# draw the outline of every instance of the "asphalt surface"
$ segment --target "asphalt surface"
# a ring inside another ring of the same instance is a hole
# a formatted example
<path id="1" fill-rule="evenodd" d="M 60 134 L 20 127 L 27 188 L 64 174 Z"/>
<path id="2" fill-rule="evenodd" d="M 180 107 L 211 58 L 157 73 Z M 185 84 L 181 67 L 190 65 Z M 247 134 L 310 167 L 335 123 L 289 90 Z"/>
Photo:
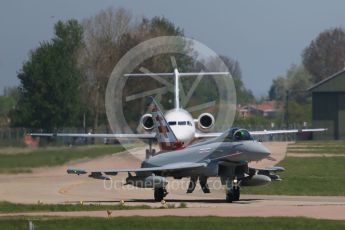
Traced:
<path id="1" fill-rule="evenodd" d="M 315 218 L 345 220 L 345 197 L 319 197 L 285 196 L 242 195 L 240 201 L 230 204 L 224 202 L 225 196 L 224 189 L 221 185 L 219 179 L 211 178 L 209 182 L 211 194 L 204 194 L 198 185 L 193 194 L 186 194 L 189 180 L 177 180 L 169 179 L 168 190 L 169 194 L 166 198 L 167 203 L 179 206 L 181 202 L 186 203 L 187 208 L 177 209 L 123 210 L 112 212 L 111 216 L 160 216 L 165 215 L 188 216 L 206 216 L 210 215 L 219 216 L 301 216 Z M 153 201 L 153 189 L 142 189 L 123 184 L 127 174 L 120 173 L 110 181 L 96 180 L 85 176 L 67 175 L 66 171 L 67 165 L 57 167 L 35 169 L 33 173 L 13 175 L 0 175 L 0 200 L 16 203 L 78 203 L 82 201 L 86 203 L 96 203 L 109 204 L 109 210 L 112 204 L 117 204 L 122 200 L 128 205 L 150 205 L 154 207 L 159 207 L 163 205 Z M 85 160 L 68 164 L 77 167 L 88 169 L 121 168 L 128 168 L 139 167 L 144 155 L 144 149 L 136 149 L 130 153 L 125 152 L 90 160 Z M 80 212 L 51 212 L 19 213 L 12 214 L 1 213 L 0 216 L 84 216 L 107 217 L 107 213 L 103 211 L 84 211 Z M 251 166 L 260 167 L 276 165 L 285 157 L 287 142 L 264 143 L 272 151 L 272 157 L 278 161 L 265 160 L 258 162 L 252 162 Z"/>

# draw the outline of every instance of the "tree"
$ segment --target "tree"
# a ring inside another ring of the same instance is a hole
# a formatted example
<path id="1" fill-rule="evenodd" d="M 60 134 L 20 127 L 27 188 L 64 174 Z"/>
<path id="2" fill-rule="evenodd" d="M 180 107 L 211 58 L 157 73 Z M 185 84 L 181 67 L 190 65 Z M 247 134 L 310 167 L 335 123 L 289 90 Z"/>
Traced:
<path id="1" fill-rule="evenodd" d="M 67 125 L 75 125 L 80 119 L 80 110 L 79 93 L 80 75 L 79 71 L 76 67 L 76 52 L 82 44 L 82 28 L 76 20 L 70 20 L 66 22 L 59 21 L 55 26 L 55 37 L 50 41 L 41 43 L 37 49 L 31 52 L 29 60 L 25 62 L 17 77 L 20 79 L 19 94 L 19 100 L 14 110 L 11 114 L 13 125 L 37 128 L 41 128 L 45 131 L 51 131 Z"/>
<path id="2" fill-rule="evenodd" d="M 291 65 L 284 76 L 279 76 L 275 79 L 273 81 L 269 91 L 269 99 L 274 100 L 283 101 L 286 97 L 286 93 L 289 92 L 289 96 L 290 100 L 298 101 L 296 102 L 301 103 L 305 103 L 308 99 L 306 91 L 311 85 L 311 76 L 302 65 Z"/>
<path id="3" fill-rule="evenodd" d="M 285 111 L 279 114 L 276 122 L 278 124 L 283 121 L 288 122 L 295 123 L 299 123 L 311 120 L 311 103 L 310 96 L 308 95 L 306 90 L 311 86 L 311 76 L 303 66 L 304 65 L 291 65 L 287 71 L 285 75 L 279 76 L 275 79 L 273 81 L 269 91 L 269 99 L 284 102 L 285 106 Z"/>
<path id="4" fill-rule="evenodd" d="M 0 96 L 0 127 L 5 126 L 5 127 L 10 125 L 10 120 L 9 116 L 10 112 L 14 107 L 17 102 L 18 98 L 18 92 L 17 87 L 5 87 L 3 96 Z"/>
<path id="5" fill-rule="evenodd" d="M 148 39 L 159 36 L 170 35 L 183 35 L 183 31 L 178 27 L 164 17 L 155 17 L 151 19 L 143 18 L 140 23 L 133 23 L 130 12 L 121 8 L 119 9 L 109 8 L 99 12 L 96 16 L 83 20 L 85 46 L 81 50 L 79 54 L 79 65 L 82 70 L 83 79 L 84 79 L 83 89 L 85 101 L 89 106 L 91 110 L 93 119 L 93 131 L 96 132 L 100 122 L 106 121 L 105 106 L 105 94 L 107 83 L 112 71 L 116 64 L 131 48 Z M 165 72 L 171 70 L 170 55 L 155 57 L 145 61 L 143 66 L 153 72 Z M 124 94 L 132 88 L 138 89 L 138 85 L 147 86 L 146 78 L 139 78 L 134 81 L 128 81 L 127 86 L 124 90 Z M 127 111 L 127 117 L 134 117 L 135 112 Z M 128 110 L 134 109 L 138 110 L 136 106 L 131 105 Z M 151 87 L 155 86 L 154 82 Z"/>
<path id="6" fill-rule="evenodd" d="M 84 46 L 80 50 L 78 58 L 79 62 L 79 66 L 82 71 L 83 82 L 82 87 L 84 101 L 88 106 L 93 118 L 92 121 L 93 131 L 96 131 L 98 127 L 100 118 L 105 119 L 105 96 L 106 86 L 112 70 L 117 62 L 121 57 L 117 51 L 117 44 L 122 35 L 130 31 L 131 29 L 131 14 L 126 10 L 121 8 L 116 10 L 112 8 L 109 8 L 101 11 L 96 15 L 87 19 L 83 20 L 82 24 L 84 29 Z"/>
<path id="7" fill-rule="evenodd" d="M 284 100 L 286 91 L 287 91 L 287 81 L 285 77 L 286 76 L 279 76 L 275 79 L 273 79 L 272 84 L 269 90 L 269 99 L 272 100 L 276 100 L 280 101 Z"/>
<path id="8" fill-rule="evenodd" d="M 223 55 L 219 57 L 223 60 L 223 61 L 229 70 L 233 78 L 236 89 L 237 101 L 238 104 L 246 104 L 255 101 L 255 98 L 250 90 L 246 88 L 242 80 L 242 72 L 238 61 L 232 59 Z"/>
<path id="9" fill-rule="evenodd" d="M 317 38 L 313 40 L 307 48 L 306 47 L 302 54 L 303 63 L 305 67 L 313 77 L 311 82 L 315 83 L 320 81 L 323 79 L 328 77 L 344 68 L 345 56 L 345 30 L 342 28 L 333 28 L 325 31 L 319 34 Z"/>

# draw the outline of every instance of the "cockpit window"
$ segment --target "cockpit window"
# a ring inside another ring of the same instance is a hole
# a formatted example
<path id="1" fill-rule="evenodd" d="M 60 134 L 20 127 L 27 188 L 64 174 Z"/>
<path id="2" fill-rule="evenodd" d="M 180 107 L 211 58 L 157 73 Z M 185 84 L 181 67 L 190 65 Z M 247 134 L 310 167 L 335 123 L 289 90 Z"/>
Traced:
<path id="1" fill-rule="evenodd" d="M 169 125 L 172 126 L 176 125 L 176 121 L 172 121 L 168 122 Z"/>
<path id="2" fill-rule="evenodd" d="M 240 129 L 236 131 L 235 131 L 233 135 L 233 139 L 234 141 L 238 141 L 253 140 L 253 138 L 250 134 L 249 131 L 248 131 L 244 129 Z"/>
<path id="3" fill-rule="evenodd" d="M 178 125 L 186 125 L 186 121 L 180 121 L 179 120 Z"/>
<path id="4" fill-rule="evenodd" d="M 225 142 L 246 141 L 244 140 L 254 140 L 250 133 L 247 130 L 243 129 L 236 128 L 232 128 L 227 132 L 218 137 L 220 141 Z"/>
<path id="5" fill-rule="evenodd" d="M 190 121 L 187 121 L 187 125 L 189 126 L 193 126 L 192 125 Z"/>

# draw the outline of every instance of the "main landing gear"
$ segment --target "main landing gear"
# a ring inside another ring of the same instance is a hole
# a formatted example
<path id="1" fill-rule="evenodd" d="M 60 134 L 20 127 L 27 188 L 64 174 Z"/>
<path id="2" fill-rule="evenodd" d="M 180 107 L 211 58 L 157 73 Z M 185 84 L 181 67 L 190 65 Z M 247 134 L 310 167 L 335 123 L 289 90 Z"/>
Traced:
<path id="1" fill-rule="evenodd" d="M 232 203 L 234 201 L 239 201 L 240 197 L 240 188 L 237 180 L 236 178 L 233 180 L 228 179 L 226 183 L 227 190 L 226 197 L 226 201 L 230 203 Z"/>
<path id="2" fill-rule="evenodd" d="M 155 188 L 154 191 L 154 197 L 155 201 L 159 202 L 163 200 L 164 198 L 168 193 L 165 188 Z"/>

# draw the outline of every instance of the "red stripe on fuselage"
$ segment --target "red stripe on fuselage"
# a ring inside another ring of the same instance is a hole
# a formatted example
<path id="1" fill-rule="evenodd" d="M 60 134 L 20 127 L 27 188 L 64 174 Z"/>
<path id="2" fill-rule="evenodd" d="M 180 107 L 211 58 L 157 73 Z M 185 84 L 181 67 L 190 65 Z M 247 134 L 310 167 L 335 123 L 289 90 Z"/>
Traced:
<path id="1" fill-rule="evenodd" d="M 164 133 L 164 134 L 169 132 L 169 131 L 166 126 L 159 126 L 158 129 L 160 133 Z"/>
<path id="2" fill-rule="evenodd" d="M 186 148 L 184 147 L 184 143 L 182 142 L 159 142 L 159 143 L 161 150 L 178 150 Z"/>

